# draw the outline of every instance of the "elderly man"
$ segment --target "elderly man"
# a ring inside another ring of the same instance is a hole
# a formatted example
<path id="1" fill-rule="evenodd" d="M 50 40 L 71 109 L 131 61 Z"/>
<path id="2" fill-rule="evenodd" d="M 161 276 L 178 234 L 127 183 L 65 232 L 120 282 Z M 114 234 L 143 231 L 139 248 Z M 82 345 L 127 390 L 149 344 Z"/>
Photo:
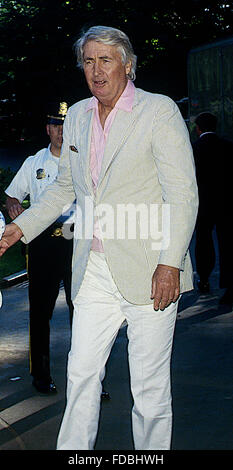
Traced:
<path id="1" fill-rule="evenodd" d="M 188 249 L 195 223 L 198 197 L 192 152 L 187 129 L 176 105 L 168 97 L 143 91 L 134 87 L 136 60 L 129 38 L 121 31 L 113 28 L 97 26 L 89 29 L 76 43 L 78 61 L 83 70 L 93 97 L 77 103 L 69 109 L 65 122 L 63 136 L 64 140 L 57 181 L 46 190 L 38 203 L 8 226 L 0 246 L 0 253 L 22 236 L 28 241 L 34 237 L 56 218 L 64 204 L 72 202 L 76 195 L 78 207 L 74 235 L 73 276 L 72 293 L 74 312 L 71 348 L 68 365 L 67 404 L 58 439 L 57 449 L 94 449 L 99 417 L 101 384 L 105 371 L 105 365 L 122 322 L 126 320 L 129 343 L 129 363 L 133 398 L 132 423 L 135 449 L 170 449 L 172 418 L 170 382 L 170 361 L 179 294 L 193 288 L 192 271 Z M 122 216 L 122 209 L 127 209 L 128 220 Z"/>

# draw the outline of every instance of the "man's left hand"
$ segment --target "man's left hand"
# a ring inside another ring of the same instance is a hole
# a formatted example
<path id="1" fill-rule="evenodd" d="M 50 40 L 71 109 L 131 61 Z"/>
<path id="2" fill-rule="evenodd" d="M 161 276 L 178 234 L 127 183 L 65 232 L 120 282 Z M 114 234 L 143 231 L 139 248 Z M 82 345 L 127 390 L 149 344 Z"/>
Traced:
<path id="1" fill-rule="evenodd" d="M 152 277 L 151 299 L 154 299 L 154 310 L 164 310 L 170 303 L 174 302 L 178 299 L 180 292 L 180 285 L 179 270 L 178 268 L 161 264 L 158 265 Z"/>

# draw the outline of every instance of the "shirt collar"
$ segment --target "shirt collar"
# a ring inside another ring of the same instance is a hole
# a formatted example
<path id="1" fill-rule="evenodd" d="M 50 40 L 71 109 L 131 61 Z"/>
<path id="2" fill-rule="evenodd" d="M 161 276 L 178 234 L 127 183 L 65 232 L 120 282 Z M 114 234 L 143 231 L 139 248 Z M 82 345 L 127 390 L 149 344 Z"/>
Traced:
<path id="1" fill-rule="evenodd" d="M 51 145 L 51 143 L 50 143 L 47 148 L 45 152 L 44 158 L 47 159 L 51 158 L 52 154 L 50 149 Z"/>
<path id="2" fill-rule="evenodd" d="M 56 157 L 56 156 L 52 154 L 51 149 L 51 143 L 50 143 L 47 148 L 46 151 L 45 159 L 50 159 L 54 161 L 58 164 L 59 162 L 59 157 Z"/>
<path id="3" fill-rule="evenodd" d="M 123 92 L 117 102 L 114 108 L 121 109 L 125 111 L 130 112 L 132 111 L 133 104 L 135 92 L 135 87 L 132 81 L 128 80 L 127 84 Z M 94 95 L 89 101 L 87 105 L 86 112 L 92 109 L 98 109 L 98 101 L 97 99 Z"/>

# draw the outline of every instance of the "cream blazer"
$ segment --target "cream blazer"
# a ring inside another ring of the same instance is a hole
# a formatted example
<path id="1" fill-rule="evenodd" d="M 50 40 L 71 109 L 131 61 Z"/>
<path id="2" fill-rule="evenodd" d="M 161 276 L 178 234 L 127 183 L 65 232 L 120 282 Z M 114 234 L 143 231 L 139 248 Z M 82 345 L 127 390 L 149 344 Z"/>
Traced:
<path id="1" fill-rule="evenodd" d="M 180 268 L 180 287 L 182 293 L 193 288 L 192 268 L 188 249 L 195 225 L 198 205 L 198 195 L 192 150 L 186 125 L 176 104 L 169 98 L 163 95 L 150 93 L 136 88 L 132 112 L 118 110 L 107 140 L 98 186 L 94 196 L 92 185 L 89 162 L 93 114 L 93 110 L 86 111 L 88 100 L 83 100 L 70 107 L 65 120 L 63 132 L 63 144 L 57 180 L 46 188 L 39 201 L 14 220 L 24 233 L 24 242 L 28 243 L 40 233 L 60 215 L 65 205 L 77 200 L 77 210 L 74 237 L 72 297 L 76 296 L 83 279 L 91 247 L 93 231 L 93 211 L 99 214 L 102 221 L 107 222 L 108 230 L 103 231 L 103 243 L 105 256 L 114 280 L 123 297 L 131 303 L 140 304 L 148 304 L 152 302 L 150 298 L 152 275 L 158 263 Z M 156 237 L 159 232 L 162 237 Z"/>

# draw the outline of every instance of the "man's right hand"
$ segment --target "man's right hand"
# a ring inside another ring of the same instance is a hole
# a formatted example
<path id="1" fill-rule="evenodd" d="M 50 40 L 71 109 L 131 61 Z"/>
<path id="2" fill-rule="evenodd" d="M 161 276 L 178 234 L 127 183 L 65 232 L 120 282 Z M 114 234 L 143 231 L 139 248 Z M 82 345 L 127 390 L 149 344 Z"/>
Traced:
<path id="1" fill-rule="evenodd" d="M 6 225 L 6 227 L 1 240 L 0 241 L 0 256 L 2 256 L 6 251 L 9 248 L 16 243 L 16 242 L 20 240 L 23 235 L 23 233 L 19 227 L 14 223 L 13 223 Z"/>

